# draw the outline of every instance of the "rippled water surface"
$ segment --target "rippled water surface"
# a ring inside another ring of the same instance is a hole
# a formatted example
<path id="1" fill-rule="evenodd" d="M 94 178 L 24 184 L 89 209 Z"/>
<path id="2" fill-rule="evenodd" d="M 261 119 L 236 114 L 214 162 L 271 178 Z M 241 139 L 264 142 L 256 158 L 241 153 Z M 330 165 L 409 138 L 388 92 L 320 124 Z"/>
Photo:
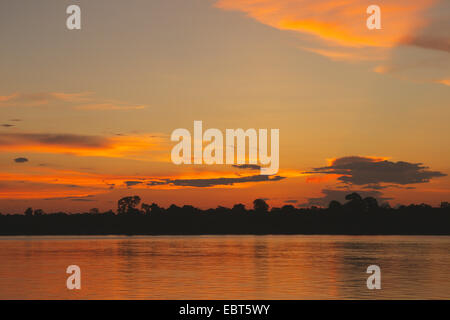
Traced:
<path id="1" fill-rule="evenodd" d="M 396 236 L 170 236 L 148 237 L 95 236 L 91 237 L 0 237 L 0 299 L 332 299 L 401 298 L 411 299 L 426 298 L 450 299 L 450 237 Z M 78 265 L 81 269 L 82 290 L 67 290 L 66 285 L 66 268 L 70 265 Z M 366 286 L 367 268 L 371 264 L 379 265 L 382 273 L 381 290 L 368 290 Z"/>

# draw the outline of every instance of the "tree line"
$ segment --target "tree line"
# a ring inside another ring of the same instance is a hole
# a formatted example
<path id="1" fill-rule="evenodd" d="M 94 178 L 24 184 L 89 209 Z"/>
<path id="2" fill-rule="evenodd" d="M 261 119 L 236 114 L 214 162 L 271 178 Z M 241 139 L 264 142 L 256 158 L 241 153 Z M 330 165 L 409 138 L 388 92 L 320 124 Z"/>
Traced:
<path id="1" fill-rule="evenodd" d="M 0 235 L 20 235 L 61 234 L 86 235 L 123 234 L 132 235 L 187 234 L 411 234 L 450 235 L 450 203 L 442 202 L 440 207 L 435 207 L 425 204 L 414 204 L 392 208 L 387 204 L 379 205 L 377 199 L 370 197 L 363 198 L 357 192 L 346 195 L 344 204 L 333 199 L 326 208 L 317 207 L 297 208 L 292 205 L 270 208 L 264 199 L 254 199 L 252 209 L 242 204 L 235 204 L 232 208 L 220 207 L 203 210 L 190 205 L 178 206 L 174 204 L 166 208 L 161 207 L 155 203 L 148 204 L 141 201 L 140 196 L 127 196 L 117 201 L 117 212 L 110 210 L 102 213 L 96 207 L 84 213 L 68 214 L 64 212 L 46 213 L 40 209 L 27 208 L 23 214 L 0 214 Z"/>

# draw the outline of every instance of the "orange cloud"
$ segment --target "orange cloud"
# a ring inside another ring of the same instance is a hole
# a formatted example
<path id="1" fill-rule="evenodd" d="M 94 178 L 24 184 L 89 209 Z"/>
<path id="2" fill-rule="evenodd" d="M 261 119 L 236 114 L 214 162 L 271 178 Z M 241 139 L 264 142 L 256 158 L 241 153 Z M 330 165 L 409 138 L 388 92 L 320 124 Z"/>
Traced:
<path id="1" fill-rule="evenodd" d="M 382 74 L 394 73 L 396 78 L 425 82 L 433 82 L 447 85 L 446 76 L 448 72 L 448 54 L 450 50 L 450 40 L 448 35 L 450 4 L 442 0 L 380 0 L 375 2 L 367 0 L 218 0 L 214 5 L 222 10 L 239 11 L 261 23 L 280 30 L 286 30 L 298 36 L 301 49 L 323 56 L 333 61 L 364 62 L 383 61 L 384 65 L 372 68 L 374 72 Z M 379 5 L 381 13 L 381 29 L 371 30 L 367 29 L 367 19 L 371 16 L 367 12 L 369 5 Z M 420 76 L 421 80 L 409 69 L 428 68 L 432 73 L 431 77 L 424 73 Z M 443 77 L 443 81 L 434 81 Z M 442 66 L 436 68 L 437 63 Z"/>
<path id="2" fill-rule="evenodd" d="M 36 168 L 31 167 L 19 173 L 0 173 L 0 180 L 2 184 L 0 188 L 0 198 L 9 199 L 38 199 L 68 197 L 84 197 L 88 195 L 106 194 L 113 189 L 152 189 L 169 190 L 198 187 L 215 188 L 238 188 L 249 187 L 259 183 L 279 181 L 287 177 L 279 176 L 262 176 L 255 174 L 238 175 L 231 172 L 205 171 L 186 173 L 175 175 L 157 176 L 125 175 L 93 173 L 70 170 L 60 170 L 42 167 Z"/>
<path id="3" fill-rule="evenodd" d="M 301 48 L 304 50 L 315 53 L 328 58 L 331 60 L 338 61 L 376 61 L 385 56 L 385 52 L 375 49 L 365 50 L 362 53 L 362 49 L 356 53 L 354 50 L 350 50 L 335 48 L 330 49 L 308 48 Z"/>
<path id="4" fill-rule="evenodd" d="M 427 23 L 423 15 L 426 10 L 438 1 L 434 0 L 414 0 L 379 1 L 382 18 L 382 30 L 370 31 L 366 26 L 366 20 L 368 16 L 366 12 L 367 7 L 373 3 L 366 0 L 317 0 L 313 1 L 307 0 L 220 0 L 216 3 L 216 7 L 226 10 L 233 10 L 245 12 L 248 16 L 262 23 L 281 30 L 289 30 L 304 34 L 309 34 L 332 44 L 348 47 L 384 47 L 389 48 L 401 43 L 408 38 Z"/>
<path id="5" fill-rule="evenodd" d="M 168 147 L 166 140 L 163 136 L 151 135 L 153 136 L 121 136 L 109 137 L 68 134 L 27 133 L 0 133 L 0 151 L 10 152 L 15 151 L 25 151 L 43 153 L 70 154 L 80 156 L 113 157 L 111 158 L 124 158 L 140 160 L 160 160 L 151 152 L 166 150 Z"/>
<path id="6" fill-rule="evenodd" d="M 306 183 L 317 183 L 315 184 L 326 182 L 331 180 L 335 180 L 341 176 L 339 175 L 335 175 L 329 174 L 331 175 L 317 176 L 310 176 L 306 178 Z"/>
<path id="7" fill-rule="evenodd" d="M 434 82 L 438 83 L 448 86 L 450 86 L 450 79 L 440 79 L 442 80 L 437 80 Z"/>
<path id="8" fill-rule="evenodd" d="M 393 70 L 392 67 L 384 65 L 380 65 L 373 68 L 373 71 L 377 73 L 384 74 L 391 72 Z"/>
<path id="9" fill-rule="evenodd" d="M 0 96 L 0 102 L 4 102 L 9 101 L 13 99 L 18 95 L 16 94 L 12 94 L 10 95 Z"/>

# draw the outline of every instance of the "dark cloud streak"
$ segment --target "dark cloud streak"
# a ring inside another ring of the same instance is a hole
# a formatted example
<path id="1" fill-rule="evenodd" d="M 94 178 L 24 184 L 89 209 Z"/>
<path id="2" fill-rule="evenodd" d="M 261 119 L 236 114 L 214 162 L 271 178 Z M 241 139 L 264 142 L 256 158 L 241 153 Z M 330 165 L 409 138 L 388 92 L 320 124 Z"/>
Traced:
<path id="1" fill-rule="evenodd" d="M 18 157 L 20 158 L 16 158 L 13 160 L 17 163 L 24 163 L 29 161 L 27 158 L 23 157 Z"/>
<path id="2" fill-rule="evenodd" d="M 222 177 L 222 178 L 196 179 L 166 179 L 163 181 L 151 181 L 147 183 L 148 186 L 163 185 L 168 185 L 188 187 L 210 187 L 222 185 L 232 185 L 240 183 L 262 182 L 269 181 L 278 181 L 286 178 L 285 177 L 279 176 L 254 175 L 252 176 L 229 178 Z"/>
<path id="3" fill-rule="evenodd" d="M 240 169 L 245 169 L 256 170 L 260 170 L 261 168 L 261 166 L 260 165 L 252 164 L 239 164 L 241 165 L 237 164 L 239 165 L 231 165 L 234 167 Z"/>
<path id="4" fill-rule="evenodd" d="M 36 133 L 0 133 L 0 146 L 8 146 L 25 144 L 35 144 L 59 146 L 73 146 L 91 148 L 105 147 L 108 143 L 107 139 L 98 136 L 94 136 L 71 134 L 58 134 Z"/>

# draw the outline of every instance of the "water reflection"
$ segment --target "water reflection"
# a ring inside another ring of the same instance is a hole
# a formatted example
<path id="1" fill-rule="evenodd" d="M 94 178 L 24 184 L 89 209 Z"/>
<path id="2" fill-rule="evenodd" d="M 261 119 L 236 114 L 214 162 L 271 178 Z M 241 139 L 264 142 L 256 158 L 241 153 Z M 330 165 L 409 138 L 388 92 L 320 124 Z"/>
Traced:
<path id="1" fill-rule="evenodd" d="M 413 298 L 450 298 L 450 237 L 361 237 L 339 236 L 230 236 L 112 237 L 0 237 L 0 299 L 245 299 L 316 299 Z M 70 291 L 65 288 L 67 266 L 72 264 L 80 265 L 82 272 L 82 290 Z M 382 290 L 367 290 L 366 285 L 366 267 L 372 264 L 380 265 L 382 272 Z"/>

